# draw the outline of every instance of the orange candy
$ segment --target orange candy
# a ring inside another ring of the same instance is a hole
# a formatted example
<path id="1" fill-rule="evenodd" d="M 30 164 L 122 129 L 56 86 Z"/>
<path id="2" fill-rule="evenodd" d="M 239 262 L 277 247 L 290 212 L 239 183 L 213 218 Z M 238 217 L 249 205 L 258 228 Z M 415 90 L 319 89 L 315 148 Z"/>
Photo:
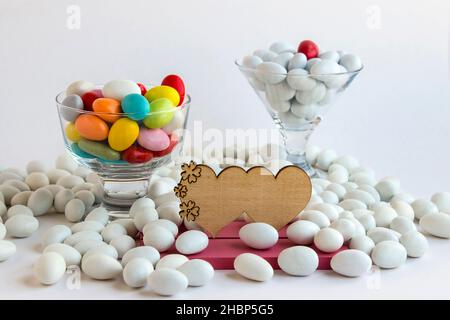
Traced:
<path id="1" fill-rule="evenodd" d="M 102 141 L 108 139 L 109 129 L 107 123 L 98 117 L 94 115 L 87 114 L 83 114 L 78 117 L 75 122 L 75 126 L 79 134 L 84 138 L 89 140 L 98 141 Z"/>
<path id="2" fill-rule="evenodd" d="M 99 114 L 98 116 L 108 122 L 113 123 L 119 119 L 121 115 L 115 115 L 122 112 L 120 102 L 114 99 L 108 98 L 99 98 L 94 101 L 92 106 L 94 112 L 103 113 L 111 113 L 109 114 Z"/>

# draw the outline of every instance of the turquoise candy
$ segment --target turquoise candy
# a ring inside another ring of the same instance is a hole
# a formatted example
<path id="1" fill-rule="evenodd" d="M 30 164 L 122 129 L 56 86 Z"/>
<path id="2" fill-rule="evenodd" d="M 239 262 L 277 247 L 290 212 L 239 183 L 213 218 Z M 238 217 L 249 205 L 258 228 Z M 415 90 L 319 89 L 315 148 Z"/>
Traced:
<path id="1" fill-rule="evenodd" d="M 122 109 L 124 113 L 126 113 L 129 118 L 133 120 L 141 120 L 146 117 L 150 110 L 150 105 L 147 99 L 143 96 L 139 94 L 134 93 L 126 95 L 121 102 Z"/>
<path id="2" fill-rule="evenodd" d="M 81 150 L 77 143 L 73 143 L 71 146 L 71 149 L 74 154 L 80 157 L 90 159 L 95 158 L 94 156 Z"/>
<path id="3" fill-rule="evenodd" d="M 107 161 L 115 161 L 120 160 L 120 153 L 110 148 L 107 144 L 100 142 L 92 141 L 84 139 L 81 139 L 78 143 L 79 148 L 83 151 L 94 156 Z"/>

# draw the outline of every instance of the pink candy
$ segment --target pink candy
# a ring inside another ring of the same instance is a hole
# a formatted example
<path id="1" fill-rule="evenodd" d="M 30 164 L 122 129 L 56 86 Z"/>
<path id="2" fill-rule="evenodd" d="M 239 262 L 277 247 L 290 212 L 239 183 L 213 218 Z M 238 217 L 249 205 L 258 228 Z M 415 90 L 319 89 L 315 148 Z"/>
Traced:
<path id="1" fill-rule="evenodd" d="M 148 150 L 155 151 L 161 151 L 167 148 L 170 144 L 170 140 L 167 134 L 161 129 L 153 129 L 141 128 L 140 131 L 139 136 L 137 140 L 139 144 L 143 147 Z"/>

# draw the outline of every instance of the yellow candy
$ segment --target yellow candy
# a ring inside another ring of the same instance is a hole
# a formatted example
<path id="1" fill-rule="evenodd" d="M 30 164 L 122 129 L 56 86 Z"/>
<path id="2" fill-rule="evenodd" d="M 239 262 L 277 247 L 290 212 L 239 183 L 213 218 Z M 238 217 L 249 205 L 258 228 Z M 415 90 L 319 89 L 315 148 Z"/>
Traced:
<path id="1" fill-rule="evenodd" d="M 129 148 L 136 140 L 139 134 L 139 127 L 136 121 L 126 118 L 121 118 L 114 123 L 111 128 L 109 132 L 108 140 L 110 147 L 114 150 L 119 151 L 123 151 Z"/>
<path id="2" fill-rule="evenodd" d="M 180 97 L 178 91 L 171 87 L 163 85 L 159 86 L 157 86 L 152 88 L 148 90 L 145 96 L 149 102 L 151 102 L 157 99 L 163 98 L 167 98 L 168 99 L 172 102 L 174 106 L 178 105 L 180 101 Z"/>
<path id="3" fill-rule="evenodd" d="M 81 138 L 81 137 L 74 124 L 70 122 L 69 122 L 65 129 L 66 136 L 70 141 L 75 142 L 79 142 Z"/>

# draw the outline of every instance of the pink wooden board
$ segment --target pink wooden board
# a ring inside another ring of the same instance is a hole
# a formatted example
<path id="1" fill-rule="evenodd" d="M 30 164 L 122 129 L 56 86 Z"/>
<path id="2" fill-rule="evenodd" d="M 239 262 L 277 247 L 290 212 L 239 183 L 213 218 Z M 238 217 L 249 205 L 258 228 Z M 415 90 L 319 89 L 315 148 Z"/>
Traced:
<path id="1" fill-rule="evenodd" d="M 208 247 L 200 253 L 187 256 L 191 259 L 202 259 L 208 261 L 217 270 L 227 270 L 234 269 L 233 264 L 235 259 L 239 254 L 248 252 L 256 254 L 264 258 L 271 264 L 274 269 L 280 269 L 277 262 L 277 257 L 283 249 L 296 245 L 286 238 L 286 227 L 279 231 L 280 238 L 278 242 L 274 247 L 264 250 L 253 249 L 245 245 L 239 238 L 239 229 L 247 223 L 243 221 L 235 221 L 227 226 L 219 232 L 216 238 L 210 238 Z M 319 250 L 312 245 L 310 247 L 317 252 L 319 259 L 318 270 L 329 270 L 331 258 L 340 251 L 348 249 L 346 244 L 337 251 L 332 253 L 326 253 Z M 161 254 L 161 256 L 169 254 L 178 253 L 174 246 L 167 251 Z M 181 227 L 180 233 L 184 231 Z M 141 245 L 143 241 L 139 241 Z"/>

